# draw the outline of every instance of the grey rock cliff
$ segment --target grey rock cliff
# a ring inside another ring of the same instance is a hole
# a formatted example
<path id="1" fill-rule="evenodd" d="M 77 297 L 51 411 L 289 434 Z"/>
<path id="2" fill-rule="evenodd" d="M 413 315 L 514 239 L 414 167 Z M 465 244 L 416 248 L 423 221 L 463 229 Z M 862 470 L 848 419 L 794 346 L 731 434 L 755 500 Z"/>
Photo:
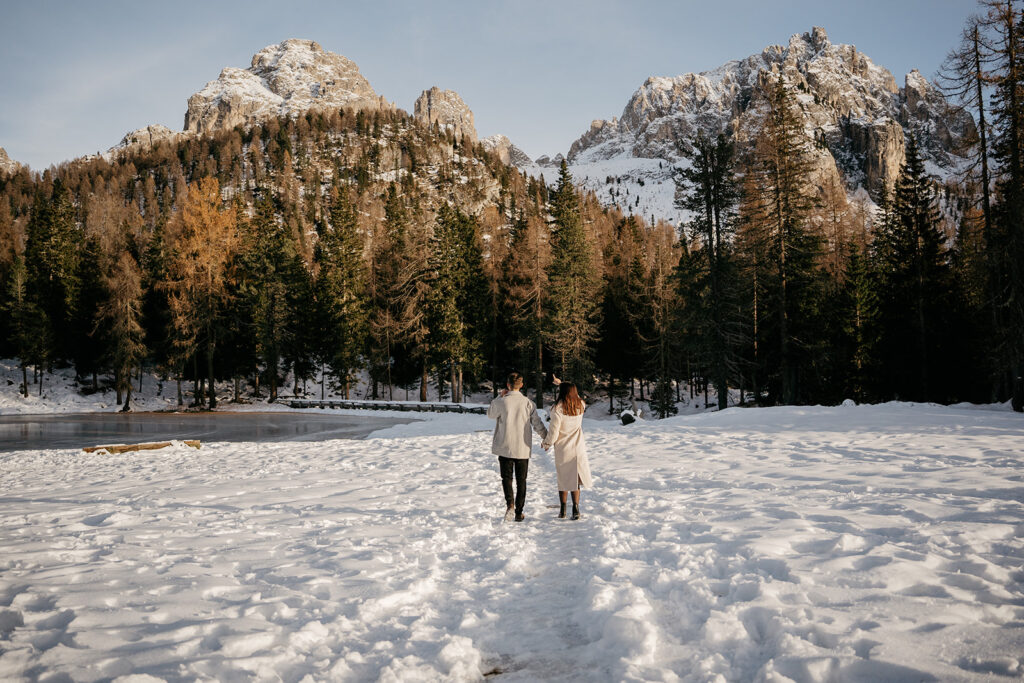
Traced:
<path id="1" fill-rule="evenodd" d="M 224 68 L 219 77 L 189 98 L 184 127 L 187 132 L 201 134 L 238 125 L 248 125 L 268 117 L 299 113 L 316 108 L 338 108 L 377 109 L 390 107 L 383 98 L 379 98 L 354 62 L 343 56 L 326 51 L 315 41 L 291 39 L 263 49 L 254 56 L 248 69 Z"/>
<path id="2" fill-rule="evenodd" d="M 474 124 L 474 117 L 472 112 L 455 90 L 441 90 L 435 86 L 428 90 L 424 90 L 414 104 L 414 117 L 429 125 L 437 124 L 441 127 L 449 129 L 458 137 L 463 138 L 473 144 L 477 143 L 477 134 Z"/>
<path id="3" fill-rule="evenodd" d="M 109 149 L 107 154 L 110 155 L 125 151 L 129 152 L 151 148 L 158 143 L 164 141 L 175 141 L 181 137 L 182 133 L 174 131 L 160 124 L 155 124 L 127 133 L 122 139 L 119 144 Z"/>
<path id="4" fill-rule="evenodd" d="M 498 134 L 481 139 L 480 142 L 486 149 L 495 153 L 501 161 L 507 165 L 513 165 L 519 167 L 524 167 L 532 165 L 532 161 L 526 153 L 512 143 L 507 136 Z"/>
<path id="5" fill-rule="evenodd" d="M 712 136 L 725 132 L 734 134 L 741 145 L 754 139 L 764 114 L 763 85 L 781 76 L 794 95 L 809 133 L 824 142 L 819 167 L 824 177 L 837 169 L 850 192 L 860 186 L 873 191 L 894 181 L 904 158 L 904 135 L 912 132 L 920 138 L 924 154 L 940 169 L 954 169 L 960 161 L 956 154 L 958 142 L 975 131 L 971 116 L 948 110 L 939 92 L 915 71 L 907 75 L 903 89 L 898 87 L 891 73 L 873 62 L 851 45 L 832 45 L 823 29 L 816 27 L 809 33 L 793 35 L 787 46 L 771 45 L 760 53 L 704 73 L 650 78 L 635 92 L 619 118 L 597 121 L 569 149 L 571 164 L 592 164 L 621 158 L 660 159 L 675 164 L 698 129 Z"/>
<path id="6" fill-rule="evenodd" d="M 0 147 L 0 174 L 12 174 L 17 172 L 22 165 L 11 159 L 4 148 Z"/>

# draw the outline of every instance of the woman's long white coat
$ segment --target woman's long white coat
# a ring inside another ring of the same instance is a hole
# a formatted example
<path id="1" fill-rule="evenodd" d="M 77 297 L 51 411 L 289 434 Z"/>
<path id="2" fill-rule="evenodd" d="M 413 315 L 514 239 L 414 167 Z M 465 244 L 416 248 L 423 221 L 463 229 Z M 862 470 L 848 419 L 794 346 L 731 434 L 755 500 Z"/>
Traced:
<path id="1" fill-rule="evenodd" d="M 559 404 L 550 410 L 550 420 L 547 437 L 542 441 L 545 447 L 554 446 L 554 458 L 556 467 L 559 491 L 575 491 L 579 486 L 588 487 L 592 486 L 591 474 L 582 429 L 582 415 L 575 416 L 567 415 Z"/>

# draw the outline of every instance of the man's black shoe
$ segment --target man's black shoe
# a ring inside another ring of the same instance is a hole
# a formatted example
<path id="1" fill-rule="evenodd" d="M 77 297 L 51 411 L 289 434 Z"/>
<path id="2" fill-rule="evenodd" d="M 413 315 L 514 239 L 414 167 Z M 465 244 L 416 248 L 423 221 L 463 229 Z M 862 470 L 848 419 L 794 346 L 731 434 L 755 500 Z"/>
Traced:
<path id="1" fill-rule="evenodd" d="M 520 522 L 524 521 L 525 517 L 522 513 L 517 513 L 514 518 L 516 522 Z"/>

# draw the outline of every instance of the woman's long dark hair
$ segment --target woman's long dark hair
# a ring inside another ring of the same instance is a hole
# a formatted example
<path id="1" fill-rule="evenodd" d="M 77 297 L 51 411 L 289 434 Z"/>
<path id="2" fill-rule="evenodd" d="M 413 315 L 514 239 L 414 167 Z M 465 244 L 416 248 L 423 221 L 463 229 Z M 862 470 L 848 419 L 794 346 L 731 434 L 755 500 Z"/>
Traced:
<path id="1" fill-rule="evenodd" d="M 563 382 L 559 386 L 559 393 L 554 406 L 562 405 L 565 413 L 572 416 L 580 415 L 584 412 L 585 404 L 579 396 L 575 383 Z"/>

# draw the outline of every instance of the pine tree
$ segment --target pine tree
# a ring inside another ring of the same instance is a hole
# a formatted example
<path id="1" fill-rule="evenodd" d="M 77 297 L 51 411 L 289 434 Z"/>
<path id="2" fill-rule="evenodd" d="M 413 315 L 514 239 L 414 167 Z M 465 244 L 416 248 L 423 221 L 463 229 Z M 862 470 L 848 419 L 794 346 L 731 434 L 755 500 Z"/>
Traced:
<path id="1" fill-rule="evenodd" d="M 551 264 L 549 268 L 549 323 L 547 327 L 547 339 L 558 365 L 559 373 L 586 389 L 593 385 L 592 349 L 596 341 L 599 320 L 598 293 L 600 284 L 595 272 L 590 245 L 583 227 L 577 192 L 566 164 L 563 159 L 556 188 L 551 197 L 550 206 L 553 239 Z"/>
<path id="2" fill-rule="evenodd" d="M 229 266 L 237 248 L 237 234 L 234 211 L 222 208 L 219 185 L 214 178 L 204 178 L 189 185 L 179 214 L 176 218 L 171 256 L 168 266 L 168 286 L 179 364 L 201 346 L 205 356 L 210 409 L 216 408 L 214 354 L 228 292 L 227 283 Z"/>
<path id="3" fill-rule="evenodd" d="M 16 255 L 11 267 L 5 310 L 12 336 L 13 348 L 18 358 L 23 377 L 22 392 L 24 396 L 28 396 L 28 384 L 27 369 L 28 365 L 34 365 L 38 368 L 48 360 L 47 354 L 50 347 L 48 338 L 49 330 L 44 314 L 29 294 L 29 281 L 27 269 L 21 257 Z"/>
<path id="4" fill-rule="evenodd" d="M 846 309 L 842 317 L 845 322 L 843 330 L 850 342 L 851 348 L 847 388 L 858 402 L 863 402 L 871 397 L 871 379 L 875 371 L 875 356 L 878 337 L 879 297 L 878 286 L 866 248 L 853 248 L 848 266 L 848 276 L 846 281 L 844 302 Z"/>
<path id="5" fill-rule="evenodd" d="M 935 400 L 940 394 L 935 382 L 942 345 L 944 311 L 950 304 L 950 286 L 942 236 L 938 229 L 939 218 L 932 191 L 915 139 L 912 134 L 907 141 L 905 162 L 896 184 L 893 208 L 877 232 L 873 246 L 878 269 L 879 290 L 885 294 L 881 304 L 883 335 L 880 346 L 884 351 L 884 376 L 892 379 L 887 393 L 896 397 L 922 401 Z"/>
<path id="6" fill-rule="evenodd" d="M 522 368 L 534 390 L 534 401 L 538 408 L 544 406 L 543 385 L 543 350 L 548 288 L 548 268 L 550 261 L 550 238 L 547 225 L 540 217 L 540 198 L 534 193 L 530 215 L 523 213 L 518 217 L 513 226 L 508 256 L 504 264 L 502 285 L 505 313 L 503 321 L 513 342 L 513 348 L 518 358 L 517 368 Z"/>
<path id="7" fill-rule="evenodd" d="M 615 401 L 629 395 L 631 381 L 643 364 L 641 334 L 646 313 L 640 304 L 646 275 L 644 264 L 646 258 L 644 241 L 636 217 L 630 216 L 617 222 L 615 240 L 608 245 L 604 258 L 606 265 L 603 285 L 601 323 L 596 355 L 599 369 L 608 375 L 609 414 L 616 412 Z"/>
<path id="8" fill-rule="evenodd" d="M 1024 8 L 1018 0 L 983 0 L 982 5 L 987 11 L 984 21 L 992 51 L 988 76 L 994 87 L 991 100 L 995 135 L 992 147 L 993 157 L 1001 167 L 997 187 L 999 202 L 996 212 L 996 235 L 992 238 L 996 246 L 992 251 L 1000 257 L 995 268 L 996 305 L 1000 308 L 1002 333 L 998 341 L 1001 355 L 1008 368 L 1012 389 L 1012 406 L 1018 412 L 1024 411 Z"/>
<path id="9" fill-rule="evenodd" d="M 673 388 L 677 367 L 679 329 L 678 304 L 674 279 L 674 255 L 672 245 L 672 234 L 663 230 L 653 236 L 652 263 L 644 285 L 644 302 L 649 323 L 650 334 L 641 336 L 650 374 L 655 379 L 655 388 L 651 396 L 651 406 L 661 419 L 677 413 L 676 400 Z"/>
<path id="10" fill-rule="evenodd" d="M 359 365 L 367 334 L 367 309 L 363 255 L 364 245 L 358 229 L 357 218 L 347 190 L 342 189 L 336 191 L 330 207 L 329 221 L 323 228 L 314 252 L 314 260 L 318 273 L 315 284 L 315 292 L 321 317 L 324 343 L 320 352 L 321 357 L 331 368 L 342 389 L 344 398 L 349 398 L 351 385 Z"/>
<path id="11" fill-rule="evenodd" d="M 487 291 L 477 233 L 476 221 L 458 210 L 444 205 L 439 210 L 428 262 L 430 290 L 426 302 L 430 349 L 436 363 L 449 368 L 453 390 L 452 401 L 460 401 L 463 394 L 461 375 L 466 370 L 478 374 L 482 367 L 482 344 L 486 329 L 486 303 L 482 297 Z"/>
<path id="12" fill-rule="evenodd" d="M 369 291 L 371 302 L 369 330 L 371 373 L 374 383 L 374 399 L 378 382 L 387 383 L 389 400 L 393 399 L 393 374 L 395 353 L 399 347 L 422 322 L 422 292 L 419 286 L 422 275 L 419 264 L 413 254 L 415 244 L 410 234 L 408 215 L 395 185 L 390 184 L 385 199 L 385 219 L 378 232 L 371 253 Z"/>
<path id="13" fill-rule="evenodd" d="M 694 214 L 689 229 L 699 245 L 698 253 L 692 256 L 702 264 L 700 295 L 690 298 L 691 315 L 703 319 L 701 328 L 709 336 L 700 346 L 708 351 L 709 371 L 714 381 L 720 411 L 728 407 L 728 378 L 738 370 L 733 352 L 739 340 L 739 334 L 731 314 L 735 307 L 729 296 L 733 290 L 725 285 L 731 269 L 731 240 L 734 229 L 733 223 L 738 190 L 733 168 L 733 144 L 722 134 L 715 141 L 711 141 L 700 132 L 693 141 L 688 157 L 690 165 L 679 173 L 676 186 L 684 193 L 677 206 Z"/>
<path id="14" fill-rule="evenodd" d="M 765 83 L 766 118 L 755 145 L 743 211 L 750 230 L 760 233 L 756 239 L 748 239 L 747 244 L 764 250 L 758 255 L 765 280 L 758 282 L 766 296 L 764 321 L 773 328 L 774 341 L 764 336 L 766 354 L 772 355 L 779 371 L 771 376 L 778 391 L 777 399 L 786 404 L 796 403 L 800 395 L 799 373 L 809 366 L 808 338 L 813 335 L 816 292 L 819 281 L 816 265 L 820 252 L 820 243 L 806 221 L 814 202 L 807 192 L 811 186 L 810 142 L 804 132 L 802 119 L 780 73 L 774 83 Z"/>
<path id="15" fill-rule="evenodd" d="M 73 323 L 76 339 L 73 357 L 76 373 L 80 379 L 91 375 L 94 391 L 98 388 L 97 374 L 110 360 L 108 331 L 98 324 L 96 313 L 108 298 L 110 293 L 104 282 L 110 259 L 117 259 L 117 252 L 124 250 L 120 245 L 108 255 L 103 252 L 103 246 L 97 236 L 89 236 L 84 240 L 77 266 L 79 288 Z M 122 403 L 119 389 L 117 405 Z"/>
<path id="16" fill-rule="evenodd" d="M 123 411 L 128 412 L 130 408 L 132 385 L 131 379 L 132 369 L 140 365 L 146 353 L 143 337 L 144 333 L 141 323 L 143 296 L 141 271 L 134 257 L 127 250 L 122 252 L 111 273 L 103 280 L 108 296 L 97 312 L 98 321 L 104 326 L 106 339 L 111 346 L 109 355 L 114 369 L 116 391 L 119 396 L 124 392 Z"/>
<path id="17" fill-rule="evenodd" d="M 288 297 L 289 283 L 296 254 L 296 247 L 287 226 L 279 218 L 273 198 L 265 191 L 257 203 L 255 216 L 243 226 L 240 259 L 242 266 L 242 293 L 248 301 L 258 353 L 266 369 L 271 403 L 277 399 L 281 361 L 286 349 L 294 343 L 294 332 L 289 324 L 290 308 Z"/>
<path id="18" fill-rule="evenodd" d="M 59 359 L 71 359 L 74 354 L 75 317 L 79 294 L 79 270 L 81 231 L 76 222 L 70 192 L 60 179 L 53 182 L 51 194 L 47 195 L 44 187 L 37 190 L 27 230 L 25 262 L 28 273 L 29 290 L 50 329 L 47 337 L 53 344 L 52 355 Z"/>

